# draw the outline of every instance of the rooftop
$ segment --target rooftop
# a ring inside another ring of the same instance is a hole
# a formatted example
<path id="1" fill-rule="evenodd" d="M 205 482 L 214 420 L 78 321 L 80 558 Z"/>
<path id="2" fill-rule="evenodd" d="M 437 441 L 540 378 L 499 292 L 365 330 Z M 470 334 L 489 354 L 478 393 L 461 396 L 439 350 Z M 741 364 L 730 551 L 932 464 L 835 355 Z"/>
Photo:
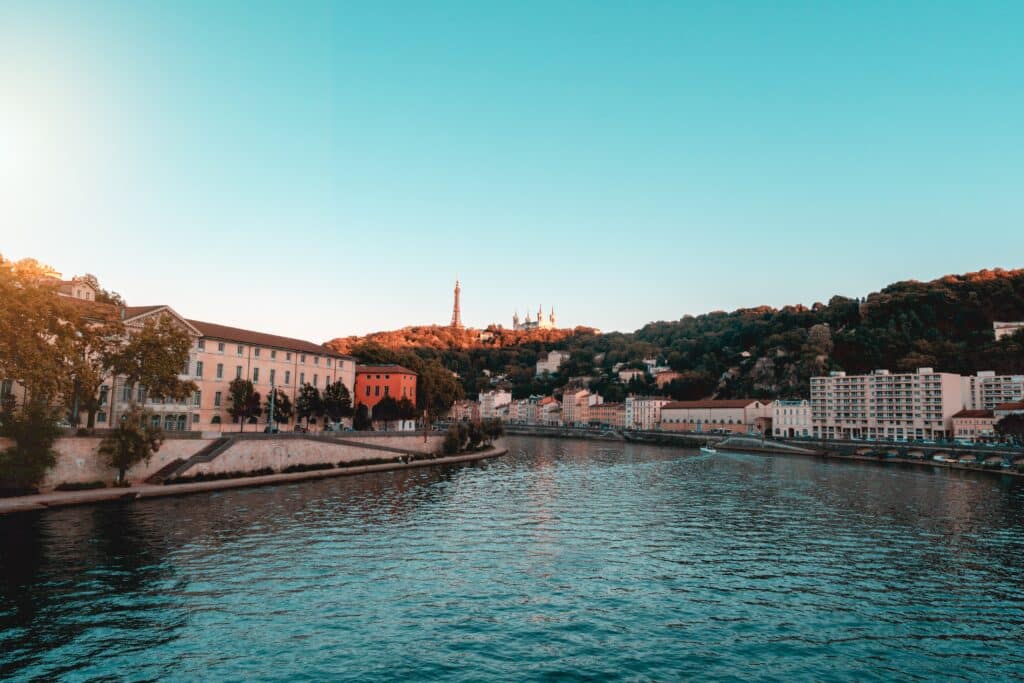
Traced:
<path id="1" fill-rule="evenodd" d="M 676 401 L 665 404 L 661 410 L 676 409 L 703 409 L 710 408 L 727 409 L 744 408 L 754 403 L 761 402 L 757 399 L 730 399 L 726 400 L 708 400 L 686 401 Z"/>
<path id="2" fill-rule="evenodd" d="M 397 364 L 385 364 L 363 365 L 361 364 L 356 367 L 356 374 L 383 373 L 406 374 L 417 375 L 416 372 Z"/>
<path id="3" fill-rule="evenodd" d="M 982 410 L 964 409 L 953 415 L 952 418 L 991 418 L 995 416 L 992 410 Z"/>
<path id="4" fill-rule="evenodd" d="M 258 346 L 275 347 L 281 349 L 322 355 L 337 358 L 350 359 L 354 360 L 353 357 L 337 353 L 325 346 L 308 341 L 217 324 L 189 319 L 188 322 L 199 330 L 204 337 L 234 342 L 239 342 Z M 152 309 L 157 307 L 138 307 Z"/>

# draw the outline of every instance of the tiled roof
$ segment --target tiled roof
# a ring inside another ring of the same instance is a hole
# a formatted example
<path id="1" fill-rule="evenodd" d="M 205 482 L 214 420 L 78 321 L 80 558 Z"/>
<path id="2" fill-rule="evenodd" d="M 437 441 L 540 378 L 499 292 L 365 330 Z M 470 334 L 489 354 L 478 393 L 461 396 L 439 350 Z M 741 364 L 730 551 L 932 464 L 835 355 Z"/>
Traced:
<path id="1" fill-rule="evenodd" d="M 759 401 L 759 399 L 732 399 L 728 400 L 709 400 L 687 401 L 676 401 L 665 404 L 661 410 L 680 409 L 701 409 L 712 408 L 727 409 L 744 408 L 754 403 Z M 761 402 L 767 404 L 767 400 Z"/>
<path id="2" fill-rule="evenodd" d="M 124 318 L 131 318 L 149 313 L 158 309 L 166 307 L 166 305 L 152 305 L 148 306 L 126 306 L 124 309 Z"/>
<path id="3" fill-rule="evenodd" d="M 1024 410 L 1024 401 L 1019 401 L 1015 402 L 1011 402 L 997 405 L 995 409 L 1000 411 L 1019 410 Z"/>
<path id="4" fill-rule="evenodd" d="M 953 415 L 952 418 L 991 418 L 995 416 L 992 410 L 980 410 L 964 409 Z"/>
<path id="5" fill-rule="evenodd" d="M 402 366 L 395 364 L 380 364 L 376 365 L 357 365 L 356 370 L 356 374 L 381 373 L 406 374 L 417 375 L 417 373 Z"/>
<path id="6" fill-rule="evenodd" d="M 189 319 L 188 322 L 200 331 L 204 337 L 232 342 L 238 342 L 257 346 L 274 347 L 279 349 L 316 354 L 337 358 L 353 359 L 351 356 L 336 353 L 327 347 L 312 342 L 212 323 Z"/>

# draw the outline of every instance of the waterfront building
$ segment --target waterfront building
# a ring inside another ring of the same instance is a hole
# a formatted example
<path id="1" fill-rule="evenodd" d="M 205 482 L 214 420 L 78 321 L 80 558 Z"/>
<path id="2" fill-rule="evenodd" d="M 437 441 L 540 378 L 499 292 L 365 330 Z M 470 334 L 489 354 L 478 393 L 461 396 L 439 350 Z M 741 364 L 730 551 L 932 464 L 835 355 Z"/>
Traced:
<path id="1" fill-rule="evenodd" d="M 661 415 L 662 407 L 672 401 L 663 397 L 641 396 L 630 396 L 626 397 L 625 404 L 625 412 L 624 427 L 631 429 L 650 430 L 657 429 L 661 421 Z"/>
<path id="2" fill-rule="evenodd" d="M 625 425 L 625 405 L 622 403 L 598 403 L 593 405 L 588 405 L 585 410 L 586 414 L 586 423 L 592 425 L 604 426 L 623 429 Z"/>
<path id="3" fill-rule="evenodd" d="M 773 403 L 772 427 L 774 436 L 789 438 L 810 436 L 812 432 L 812 414 L 810 400 L 778 400 Z"/>
<path id="4" fill-rule="evenodd" d="M 167 316 L 188 332 L 193 342 L 180 378 L 194 381 L 198 388 L 187 401 L 155 400 L 148 397 L 144 387 L 125 385 L 122 377 L 110 377 L 100 388 L 100 407 L 96 416 L 96 427 L 106 427 L 116 424 L 116 417 L 131 409 L 132 403 L 141 404 L 156 416 L 165 431 L 219 431 L 234 421 L 230 414 L 230 382 L 237 378 L 251 380 L 257 392 L 266 398 L 272 385 L 289 396 L 294 403 L 301 384 L 309 383 L 321 390 L 338 379 L 352 392 L 355 385 L 355 358 L 332 351 L 325 346 L 303 340 L 184 318 L 167 305 L 123 307 L 122 318 L 128 334 L 138 331 L 151 320 Z"/>
<path id="5" fill-rule="evenodd" d="M 489 390 L 491 391 L 481 392 L 479 396 L 480 409 L 479 413 L 481 419 L 485 419 L 501 417 L 502 412 L 508 415 L 508 407 L 512 401 L 512 396 L 510 392 L 505 390 Z"/>
<path id="6" fill-rule="evenodd" d="M 982 371 L 973 376 L 963 377 L 964 408 L 971 409 L 993 410 L 998 404 L 1024 400 L 1024 375 L 997 375 L 992 371 Z"/>
<path id="7" fill-rule="evenodd" d="M 541 399 L 538 405 L 538 424 L 548 426 L 556 426 L 562 424 L 562 418 L 561 403 L 553 397 L 549 396 Z"/>
<path id="8" fill-rule="evenodd" d="M 449 419 L 455 421 L 468 420 L 475 421 L 479 421 L 480 417 L 479 404 L 477 401 L 461 400 L 454 403 L 448 413 Z"/>
<path id="9" fill-rule="evenodd" d="M 391 396 L 397 401 L 407 398 L 415 404 L 416 400 L 417 373 L 397 364 L 378 364 L 376 365 L 358 365 L 355 369 L 355 381 L 354 406 L 366 405 L 370 410 L 386 396 Z"/>
<path id="10" fill-rule="evenodd" d="M 1024 401 L 1016 401 L 1013 402 L 997 405 L 993 411 L 997 423 L 1001 419 L 1010 415 L 1020 414 L 1024 414 Z"/>
<path id="11" fill-rule="evenodd" d="M 537 361 L 536 366 L 536 376 L 542 376 L 545 372 L 552 374 L 557 373 L 562 364 L 569 359 L 570 355 L 568 351 L 561 351 L 557 350 L 548 352 L 546 359 Z"/>
<path id="12" fill-rule="evenodd" d="M 1024 321 L 1018 322 L 993 322 L 993 328 L 996 341 L 1016 334 L 1024 329 Z"/>
<path id="13" fill-rule="evenodd" d="M 820 438 L 864 438 L 884 440 L 939 439 L 952 435 L 952 416 L 964 408 L 963 383 L 960 375 L 934 372 L 931 368 L 921 368 L 913 373 L 891 373 L 887 370 L 877 370 L 867 375 L 848 376 L 843 372 L 833 372 L 828 377 L 811 377 L 810 387 L 813 436 Z"/>
<path id="14" fill-rule="evenodd" d="M 586 409 L 589 405 L 591 395 L 589 391 L 585 389 L 566 389 L 563 394 L 561 406 L 561 413 L 562 423 L 567 426 L 573 426 L 578 423 L 585 423 L 586 415 Z"/>
<path id="15" fill-rule="evenodd" d="M 964 409 L 953 415 L 951 419 L 952 423 L 953 435 L 955 439 L 971 441 L 990 440 L 996 437 L 994 426 L 997 420 L 992 409 Z"/>
<path id="16" fill-rule="evenodd" d="M 536 320 L 531 319 L 530 313 L 527 313 L 525 320 L 521 320 L 517 311 L 513 316 L 513 330 L 520 330 L 549 329 L 556 329 L 556 316 L 553 306 L 547 316 L 544 315 L 542 307 L 538 307 Z"/>
<path id="17" fill-rule="evenodd" d="M 660 428 L 669 431 L 682 431 L 705 432 L 713 430 L 721 430 L 738 433 L 758 432 L 770 434 L 773 411 L 772 403 L 754 399 L 736 399 L 732 400 L 706 400 L 669 402 L 662 406 Z"/>

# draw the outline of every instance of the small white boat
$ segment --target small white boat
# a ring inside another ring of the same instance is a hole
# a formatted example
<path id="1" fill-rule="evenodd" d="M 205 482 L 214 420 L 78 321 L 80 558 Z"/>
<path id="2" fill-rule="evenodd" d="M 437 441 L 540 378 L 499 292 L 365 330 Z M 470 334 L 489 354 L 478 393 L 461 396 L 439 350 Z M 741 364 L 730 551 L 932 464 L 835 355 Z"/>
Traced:
<path id="1" fill-rule="evenodd" d="M 703 455 L 714 455 L 718 452 L 714 449 L 709 447 L 701 447 L 699 452 Z"/>

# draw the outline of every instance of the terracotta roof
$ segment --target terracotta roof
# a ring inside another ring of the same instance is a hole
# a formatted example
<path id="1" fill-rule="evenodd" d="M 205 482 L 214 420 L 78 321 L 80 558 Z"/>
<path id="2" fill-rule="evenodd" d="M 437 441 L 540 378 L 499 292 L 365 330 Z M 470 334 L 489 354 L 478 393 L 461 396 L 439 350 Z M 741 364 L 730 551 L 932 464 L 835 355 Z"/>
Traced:
<path id="1" fill-rule="evenodd" d="M 353 359 L 353 357 L 337 353 L 325 346 L 302 340 L 206 322 L 190 319 L 186 320 L 201 332 L 204 337 L 233 342 L 239 342 L 257 346 L 272 347 L 285 350 L 316 354 L 337 358 Z"/>
<path id="2" fill-rule="evenodd" d="M 540 400 L 538 405 L 546 405 L 559 402 L 554 397 L 548 396 Z"/>
<path id="3" fill-rule="evenodd" d="M 132 318 L 166 307 L 166 305 L 152 305 L 148 306 L 126 306 L 124 309 L 124 318 Z"/>
<path id="4" fill-rule="evenodd" d="M 997 405 L 995 410 L 1005 411 L 1010 410 L 1024 410 L 1024 401 L 1019 401 L 1015 402 L 1011 402 Z"/>
<path id="5" fill-rule="evenodd" d="M 991 418 L 995 416 L 992 410 L 980 410 L 964 409 L 953 415 L 952 418 Z"/>
<path id="6" fill-rule="evenodd" d="M 727 409 L 744 408 L 756 402 L 769 403 L 769 401 L 761 401 L 758 399 L 731 399 L 729 400 L 709 400 L 687 401 L 677 401 L 668 403 L 662 406 L 662 410 L 679 409 L 699 409 L 712 408 Z"/>
<path id="7" fill-rule="evenodd" d="M 357 365 L 356 370 L 356 374 L 382 373 L 405 374 L 417 375 L 417 373 L 402 366 L 395 364 L 379 364 L 375 365 Z"/>

